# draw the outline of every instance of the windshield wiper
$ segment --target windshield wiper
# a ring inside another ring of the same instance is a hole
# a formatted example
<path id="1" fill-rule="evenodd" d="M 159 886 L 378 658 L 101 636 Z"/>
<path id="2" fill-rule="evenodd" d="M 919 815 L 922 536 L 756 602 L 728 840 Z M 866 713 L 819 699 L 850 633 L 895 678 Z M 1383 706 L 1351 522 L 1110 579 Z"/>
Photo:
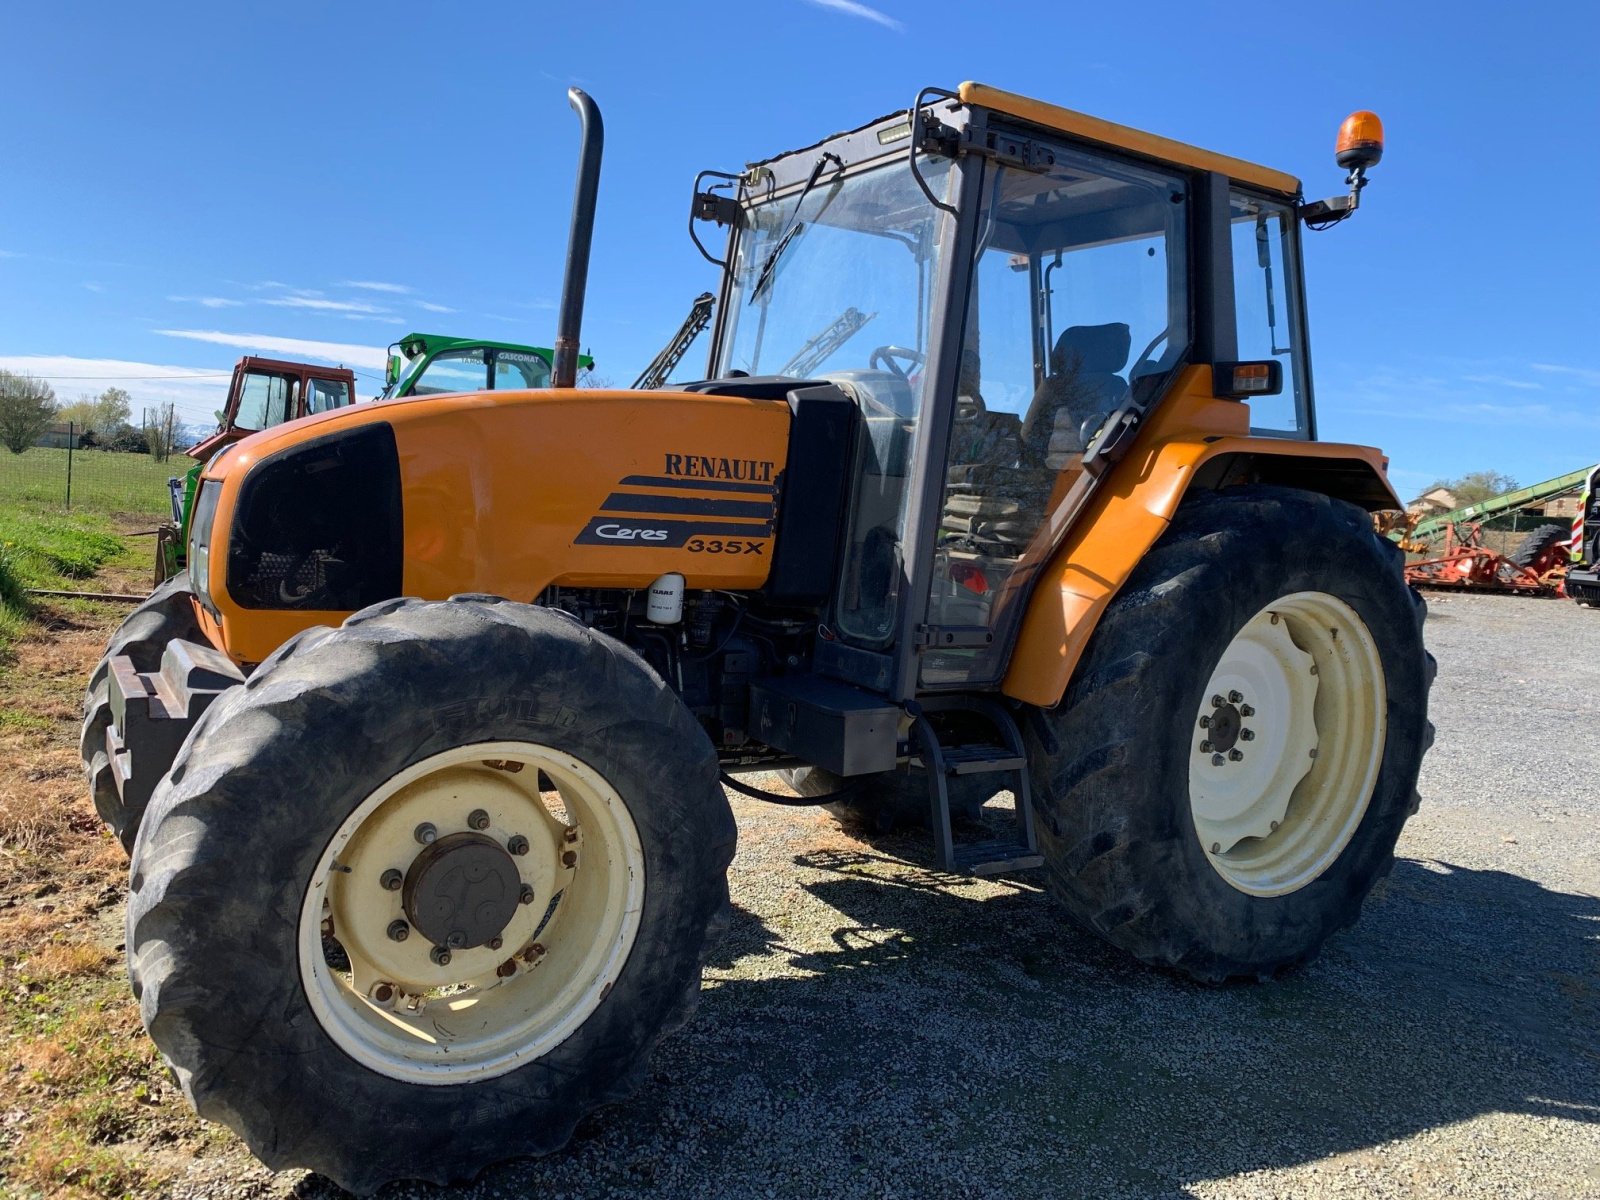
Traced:
<path id="1" fill-rule="evenodd" d="M 751 292 L 748 303 L 753 303 L 762 294 L 773 278 L 775 267 L 789 245 L 805 226 L 797 219 L 804 201 L 819 179 L 828 160 L 832 160 L 840 170 L 844 165 L 839 156 L 826 152 L 819 157 L 798 197 L 783 232 L 765 260 Z"/>

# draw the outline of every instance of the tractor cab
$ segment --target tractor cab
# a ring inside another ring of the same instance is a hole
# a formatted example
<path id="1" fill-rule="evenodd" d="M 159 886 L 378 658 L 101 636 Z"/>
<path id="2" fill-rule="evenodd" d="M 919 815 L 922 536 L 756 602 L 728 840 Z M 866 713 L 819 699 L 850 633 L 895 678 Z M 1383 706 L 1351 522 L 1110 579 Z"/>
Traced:
<path id="1" fill-rule="evenodd" d="M 543 389 L 551 385 L 552 351 L 546 348 L 412 332 L 389 347 L 385 385 L 380 401 L 408 396 L 501 390 Z M 585 369 L 593 367 L 593 359 L 584 355 L 580 364 Z"/>
<path id="2" fill-rule="evenodd" d="M 224 407 L 216 412 L 218 430 L 188 449 L 188 455 L 204 463 L 222 447 L 256 432 L 302 417 L 329 412 L 355 403 L 354 373 L 346 368 L 246 356 L 235 365 Z"/>
<path id="3" fill-rule="evenodd" d="M 1019 623 L 1040 569 L 1095 500 L 1102 477 L 1161 406 L 1225 404 L 1211 413 L 1233 434 L 1305 441 L 1316 436 L 1300 268 L 1301 185 L 1294 177 L 974 83 L 953 92 L 926 90 L 911 109 L 734 174 L 702 173 L 717 182 L 696 194 L 695 217 L 730 227 L 729 239 L 724 270 L 709 372 L 716 378 L 799 375 L 838 387 L 860 411 L 847 523 L 828 633 L 818 644 L 819 666 L 838 677 L 906 700 L 922 691 L 995 685 L 1011 664 Z M 1324 220 L 1348 214 L 1349 198 L 1318 208 Z"/>

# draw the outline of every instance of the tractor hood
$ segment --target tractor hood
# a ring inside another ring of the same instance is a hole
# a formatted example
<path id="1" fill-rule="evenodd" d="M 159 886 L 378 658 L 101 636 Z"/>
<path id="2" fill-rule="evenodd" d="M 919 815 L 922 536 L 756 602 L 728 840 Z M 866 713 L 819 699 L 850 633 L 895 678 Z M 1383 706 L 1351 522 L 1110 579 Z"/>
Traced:
<path id="1" fill-rule="evenodd" d="M 195 584 L 216 642 L 240 662 L 259 661 L 294 633 L 313 624 L 336 624 L 351 611 L 400 595 L 441 599 L 460 592 L 482 592 L 530 602 L 552 585 L 641 588 L 668 572 L 682 573 L 690 589 L 761 587 L 770 569 L 775 518 L 786 465 L 791 415 L 783 400 L 664 392 L 545 390 L 430 396 L 332 412 L 251 435 L 225 450 L 204 470 L 191 540 Z"/>

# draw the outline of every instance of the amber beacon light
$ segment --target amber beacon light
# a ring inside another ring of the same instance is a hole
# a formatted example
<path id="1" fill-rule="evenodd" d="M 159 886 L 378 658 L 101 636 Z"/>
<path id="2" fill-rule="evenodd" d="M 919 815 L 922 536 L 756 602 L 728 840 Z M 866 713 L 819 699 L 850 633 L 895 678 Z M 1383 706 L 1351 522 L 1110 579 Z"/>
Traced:
<path id="1" fill-rule="evenodd" d="M 1373 112 L 1361 110 L 1349 115 L 1340 126 L 1336 147 L 1336 164 L 1347 170 L 1366 169 L 1376 165 L 1381 159 L 1383 151 L 1383 127 L 1380 118 Z"/>
<path id="2" fill-rule="evenodd" d="M 1383 156 L 1384 138 L 1382 122 L 1374 112 L 1359 110 L 1350 114 L 1341 124 L 1336 143 L 1336 164 L 1348 172 L 1346 180 L 1348 195 L 1302 205 L 1299 211 L 1302 218 L 1311 229 L 1326 229 L 1349 217 L 1359 206 L 1361 190 L 1367 185 L 1366 171 L 1377 164 Z"/>

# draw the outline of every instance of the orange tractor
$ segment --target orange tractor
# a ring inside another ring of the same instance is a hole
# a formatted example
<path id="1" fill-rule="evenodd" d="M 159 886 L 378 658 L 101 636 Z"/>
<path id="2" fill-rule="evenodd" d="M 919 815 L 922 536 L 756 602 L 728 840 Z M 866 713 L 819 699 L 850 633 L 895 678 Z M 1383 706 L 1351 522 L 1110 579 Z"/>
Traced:
<path id="1" fill-rule="evenodd" d="M 294 421 L 235 443 L 205 467 L 192 522 L 188 566 L 118 631 L 91 683 L 84 753 L 103 810 L 133 844 L 126 949 L 145 1025 L 199 1113 L 232 1126 L 270 1166 L 309 1166 L 358 1191 L 400 1178 L 459 1180 L 493 1160 L 560 1148 L 584 1114 L 629 1092 L 657 1041 L 690 1017 L 713 936 L 726 918 L 735 826 L 724 786 L 790 804 L 748 773 L 789 771 L 804 801 L 880 825 L 917 820 L 948 872 L 1042 872 L 1063 913 L 1141 960 L 1203 980 L 1263 976 L 1312 958 L 1389 868 L 1430 736 L 1423 606 L 1368 514 L 1399 506 L 1377 449 L 1316 441 L 1300 237 L 1351 215 L 1382 144 L 1376 117 L 1357 113 L 1340 133 L 1349 194 L 1308 204 L 1293 176 L 973 83 L 815 144 L 700 181 L 693 219 L 727 229 L 719 287 L 706 381 L 652 392 L 574 388 L 601 144 L 599 111 L 574 90 L 585 136 L 551 388 L 405 398 Z"/>

